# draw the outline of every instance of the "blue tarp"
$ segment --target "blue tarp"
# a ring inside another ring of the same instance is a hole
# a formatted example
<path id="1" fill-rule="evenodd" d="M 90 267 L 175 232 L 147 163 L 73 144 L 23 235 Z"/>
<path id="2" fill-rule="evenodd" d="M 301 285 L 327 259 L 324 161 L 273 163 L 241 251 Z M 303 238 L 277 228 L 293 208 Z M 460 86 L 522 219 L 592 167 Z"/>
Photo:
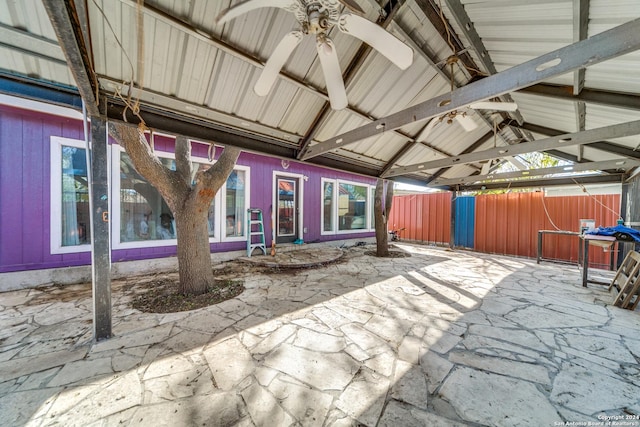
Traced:
<path id="1" fill-rule="evenodd" d="M 632 228 L 626 227 L 622 225 L 618 225 L 613 227 L 600 227 L 596 229 L 586 232 L 586 234 L 593 234 L 598 235 L 613 236 L 617 239 L 623 241 L 631 241 L 640 242 L 640 231 Z"/>

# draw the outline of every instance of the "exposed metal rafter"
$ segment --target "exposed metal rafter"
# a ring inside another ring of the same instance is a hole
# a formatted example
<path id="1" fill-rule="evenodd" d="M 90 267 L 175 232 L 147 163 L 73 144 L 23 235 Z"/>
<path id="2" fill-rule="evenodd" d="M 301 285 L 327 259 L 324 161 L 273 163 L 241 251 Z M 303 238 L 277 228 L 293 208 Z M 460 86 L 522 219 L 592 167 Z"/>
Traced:
<path id="1" fill-rule="evenodd" d="M 432 184 L 440 186 L 449 186 L 464 185 L 483 182 L 484 181 L 506 180 L 519 179 L 527 179 L 530 177 L 537 177 L 557 174 L 594 171 L 607 170 L 626 170 L 640 165 L 640 160 L 623 159 L 625 160 L 614 160 L 582 163 L 568 166 L 561 166 L 512 172 L 470 176 L 462 178 L 440 179 L 432 181 Z"/>
<path id="2" fill-rule="evenodd" d="M 573 42 L 581 41 L 586 39 L 588 34 L 589 4 L 589 0 L 573 0 Z M 583 68 L 574 71 L 573 95 L 578 95 L 584 86 L 585 82 L 585 69 Z"/>
<path id="3" fill-rule="evenodd" d="M 408 33 L 398 23 L 393 24 L 394 31 L 396 31 L 404 37 L 418 55 L 419 55 L 435 70 L 438 76 L 448 83 L 451 82 L 451 77 L 447 70 L 438 66 L 434 57 L 422 46 L 420 46 L 412 40 Z M 415 139 L 413 139 L 407 144 L 405 144 L 402 148 L 385 166 L 382 173 L 384 173 L 395 165 L 414 145 L 419 142 Z M 493 124 L 479 111 L 476 111 L 478 115 L 489 128 L 493 128 Z M 428 123 L 427 121 L 425 124 L 416 135 L 420 135 L 425 129 Z M 507 144 L 509 144 L 508 140 L 500 135 L 501 139 Z M 455 83 L 454 81 L 454 86 L 458 87 Z M 426 145 L 430 148 L 434 148 L 428 145 Z"/>
<path id="4" fill-rule="evenodd" d="M 576 131 L 584 131 L 586 123 L 586 103 L 579 101 L 574 104 L 575 113 L 576 119 Z M 578 158 L 580 162 L 583 157 L 583 146 L 578 146 Z"/>
<path id="5" fill-rule="evenodd" d="M 610 183 L 621 183 L 625 178 L 625 174 L 612 174 L 608 175 L 587 176 L 568 178 L 554 178 L 534 180 L 512 181 L 508 182 L 494 183 L 476 184 L 456 187 L 457 190 L 464 191 L 474 191 L 500 189 L 511 188 L 509 189 L 522 188 L 534 188 L 558 186 L 595 184 Z"/>
<path id="6" fill-rule="evenodd" d="M 501 95 L 583 67 L 587 67 L 625 54 L 640 49 L 640 40 L 637 36 L 640 31 L 640 18 L 596 35 L 586 40 L 572 44 L 458 89 L 452 93 L 439 96 L 335 137 L 310 147 L 304 160 L 349 144 L 393 130 L 414 122 L 438 116 L 478 101 Z"/>
<path id="7" fill-rule="evenodd" d="M 459 154 L 467 154 L 473 152 L 494 137 L 494 132 L 490 131 L 484 135 L 475 142 L 461 153 Z M 446 167 L 440 169 L 433 174 L 431 176 L 428 180 L 428 183 L 430 183 L 434 180 L 439 177 L 446 172 L 450 168 Z M 495 130 L 499 131 L 500 129 Z M 386 173 L 387 171 L 383 172 Z"/>
<path id="8" fill-rule="evenodd" d="M 64 54 L 56 41 L 52 40 L 0 23 L 0 45 L 9 49 L 18 51 L 27 55 L 43 59 L 62 65 L 67 65 Z"/>
<path id="9" fill-rule="evenodd" d="M 96 96 L 97 90 L 97 82 L 93 70 L 89 65 L 88 53 L 81 34 L 78 18 L 73 7 L 72 1 L 68 0 L 63 1 L 57 0 L 42 0 L 65 57 L 67 63 L 76 83 L 81 96 L 85 103 L 88 113 L 92 116 L 100 116 L 98 101 Z"/>
<path id="10" fill-rule="evenodd" d="M 636 159 L 640 159 L 640 151 L 609 142 L 605 141 L 599 141 L 597 142 L 589 143 L 588 147 L 629 158 Z M 566 134 L 563 131 L 546 127 L 545 127 L 530 123 L 524 123 L 521 128 L 532 132 L 548 136 L 556 136 Z M 565 157 L 570 155 L 564 153 Z M 546 151 L 551 154 L 549 150 Z"/>
<path id="11" fill-rule="evenodd" d="M 466 11 L 460 0 L 443 0 L 451 12 L 458 26 L 470 43 L 485 69 L 492 75 L 496 74 L 497 70 L 491 58 Z M 524 121 L 521 114 L 516 111 L 509 114 L 519 123 L 523 123 Z M 505 102 L 514 102 L 509 94 L 500 95 L 500 99 Z"/>
<path id="12" fill-rule="evenodd" d="M 566 134 L 547 138 L 531 142 L 523 143 L 505 147 L 498 147 L 479 152 L 426 162 L 409 166 L 391 169 L 384 178 L 432 169 L 476 162 L 531 152 L 592 143 L 609 138 L 617 138 L 640 134 L 640 120 L 621 124 L 608 126 L 570 134 Z"/>
<path id="13" fill-rule="evenodd" d="M 534 85 L 524 88 L 518 90 L 518 92 L 560 99 L 576 101 L 582 101 L 588 104 L 592 103 L 611 107 L 640 110 L 640 94 L 605 91 L 595 89 L 583 88 L 578 96 L 572 93 L 572 86 L 566 86 L 540 83 Z"/>
<path id="14" fill-rule="evenodd" d="M 178 135 L 185 135 L 206 142 L 238 147 L 245 151 L 259 153 L 279 157 L 291 159 L 295 158 L 295 148 L 285 145 L 281 141 L 267 137 L 231 129 L 214 123 L 210 121 L 187 116 L 183 116 L 174 112 L 170 112 L 165 109 L 142 105 L 140 115 L 149 127 Z M 331 156 L 323 156 L 315 159 L 310 163 L 376 178 L 381 172 L 377 169 L 369 166 L 357 164 L 349 159 L 338 159 Z M 130 110 L 125 108 L 122 104 L 115 102 L 107 102 L 107 115 L 110 120 L 122 121 L 124 112 L 129 123 L 138 123 L 138 118 L 132 115 Z"/>

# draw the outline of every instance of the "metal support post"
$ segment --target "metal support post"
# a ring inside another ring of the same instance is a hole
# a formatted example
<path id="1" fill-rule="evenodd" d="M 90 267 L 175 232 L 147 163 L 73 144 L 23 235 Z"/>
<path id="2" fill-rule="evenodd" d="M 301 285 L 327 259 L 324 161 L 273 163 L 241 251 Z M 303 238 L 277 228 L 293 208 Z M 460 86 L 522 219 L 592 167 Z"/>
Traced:
<path id="1" fill-rule="evenodd" d="M 94 319 L 94 339 L 97 341 L 110 338 L 112 334 L 111 301 L 111 278 L 109 198 L 107 148 L 108 144 L 105 118 L 93 116 L 91 120 L 91 172 L 90 176 L 92 263 L 93 305 Z"/>

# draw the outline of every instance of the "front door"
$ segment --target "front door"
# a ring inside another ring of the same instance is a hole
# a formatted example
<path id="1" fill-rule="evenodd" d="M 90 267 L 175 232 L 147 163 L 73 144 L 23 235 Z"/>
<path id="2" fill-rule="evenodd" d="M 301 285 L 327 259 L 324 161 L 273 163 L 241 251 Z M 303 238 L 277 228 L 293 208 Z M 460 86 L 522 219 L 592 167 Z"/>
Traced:
<path id="1" fill-rule="evenodd" d="M 276 176 L 277 207 L 276 216 L 276 243 L 289 243 L 293 242 L 299 238 L 298 232 L 299 228 L 299 179 L 295 177 L 280 176 Z"/>

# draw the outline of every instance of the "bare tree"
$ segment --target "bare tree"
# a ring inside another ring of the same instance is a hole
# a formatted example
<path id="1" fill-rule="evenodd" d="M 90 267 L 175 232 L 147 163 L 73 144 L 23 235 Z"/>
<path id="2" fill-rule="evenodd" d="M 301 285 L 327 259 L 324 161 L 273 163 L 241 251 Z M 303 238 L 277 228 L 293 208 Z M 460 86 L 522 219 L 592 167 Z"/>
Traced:
<path id="1" fill-rule="evenodd" d="M 214 277 L 211 265 L 208 224 L 208 213 L 210 204 L 218 191 L 228 178 L 233 169 L 241 151 L 234 147 L 226 147 L 216 163 L 206 170 L 197 172 L 194 179 L 191 158 L 191 143 L 185 136 L 176 137 L 175 158 L 176 170 L 172 171 L 164 166 L 153 152 L 140 128 L 122 123 L 110 122 L 109 132 L 126 151 L 138 173 L 157 189 L 169 207 L 175 220 L 177 237 L 177 252 L 180 286 L 180 292 L 186 294 L 201 294 L 214 285 Z"/>
<path id="2" fill-rule="evenodd" d="M 380 178 L 378 178 L 375 191 L 374 200 L 375 231 L 377 248 L 376 255 L 379 257 L 389 257 L 388 234 L 388 219 L 392 204 L 393 196 L 393 183 Z"/>

